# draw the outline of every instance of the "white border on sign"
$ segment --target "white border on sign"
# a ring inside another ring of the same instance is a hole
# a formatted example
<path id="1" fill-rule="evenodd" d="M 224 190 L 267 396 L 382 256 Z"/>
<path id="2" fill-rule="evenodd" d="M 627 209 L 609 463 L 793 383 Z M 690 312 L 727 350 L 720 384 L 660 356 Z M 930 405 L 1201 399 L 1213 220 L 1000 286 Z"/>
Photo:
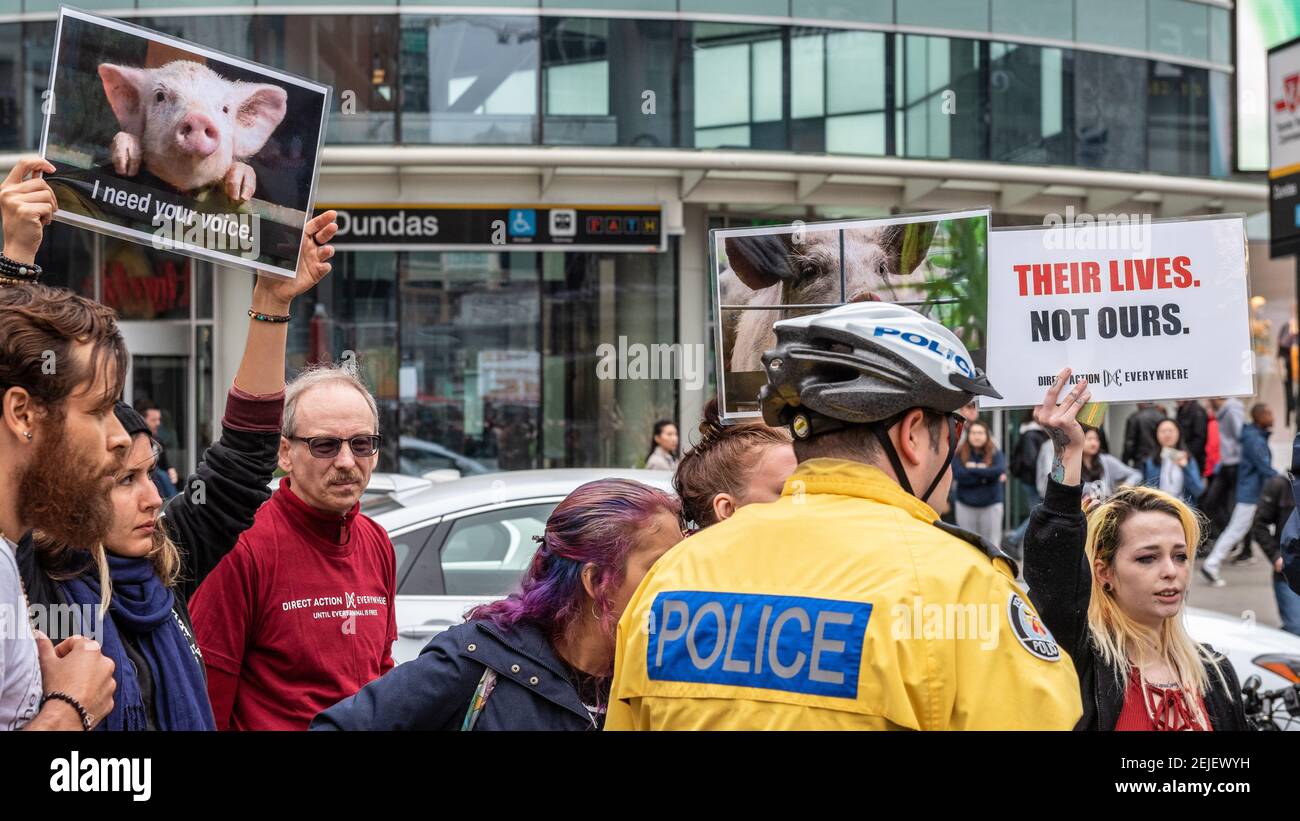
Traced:
<path id="1" fill-rule="evenodd" d="M 1249 238 L 1246 232 L 1246 214 L 1239 212 L 1230 212 L 1222 214 L 1196 215 L 1187 217 L 1155 218 L 1150 220 L 1149 225 L 1206 221 L 1224 221 L 1235 220 L 1241 223 L 1243 242 L 1243 287 L 1245 291 L 1245 303 L 1249 306 L 1250 294 Z M 996 234 L 1025 231 L 1067 230 L 1067 226 L 1063 225 L 1021 225 L 990 228 L 989 235 L 990 249 Z M 1247 342 L 1252 354 L 1250 360 L 1252 392 L 1244 394 L 1230 394 L 1234 396 L 1257 396 L 1259 389 L 1259 375 L 1250 340 L 1248 315 L 1247 320 Z M 1106 400 L 1101 404 L 1131 404 L 1141 401 L 1165 401 L 1183 399 L 1198 399 L 1213 398 L 1224 394 L 1215 394 L 1211 396 L 1180 396 L 1153 396 L 1143 399 L 1136 399 L 1113 402 Z M 984 404 L 999 401 L 984 397 L 976 397 L 980 410 L 1009 410 L 1031 408 L 1035 405 Z M 1080 226 L 1068 226 L 1075 229 Z M 1096 228 L 1095 222 L 1090 227 Z"/>
<path id="2" fill-rule="evenodd" d="M 753 236 L 791 232 L 793 222 L 780 225 L 734 228 L 716 228 L 709 231 L 709 272 L 714 315 L 715 376 L 720 422 L 726 425 L 762 418 L 762 411 L 725 413 L 725 381 L 727 374 L 723 360 L 722 329 L 722 310 L 718 264 L 718 245 L 728 237 Z M 983 206 L 978 208 L 950 211 L 942 210 L 890 216 L 802 222 L 802 226 L 811 230 L 844 229 L 869 223 L 872 227 L 973 218 L 981 216 L 986 218 L 989 243 L 992 236 L 992 206 Z M 826 311 L 845 303 L 829 303 L 810 305 L 781 305 L 778 309 L 819 308 Z M 986 244 L 986 260 L 989 250 Z"/>
<path id="3" fill-rule="evenodd" d="M 54 98 L 63 20 L 70 17 L 120 31 L 262 74 L 305 89 L 322 93 L 323 97 L 317 147 L 303 220 L 299 232 L 299 241 L 307 223 L 312 217 L 332 94 L 332 87 L 273 68 L 113 18 L 99 16 L 72 6 L 60 5 L 47 90 L 49 102 L 46 106 L 39 148 L 39 155 L 45 160 L 50 122 L 58 103 Z M 295 268 L 290 269 L 259 262 L 239 256 L 144 232 L 77 214 L 72 214 L 59 209 L 52 217 L 57 220 L 139 243 L 187 253 L 220 263 L 284 277 L 291 279 L 296 277 L 296 266 L 301 256 L 301 247 L 294 258 Z"/>

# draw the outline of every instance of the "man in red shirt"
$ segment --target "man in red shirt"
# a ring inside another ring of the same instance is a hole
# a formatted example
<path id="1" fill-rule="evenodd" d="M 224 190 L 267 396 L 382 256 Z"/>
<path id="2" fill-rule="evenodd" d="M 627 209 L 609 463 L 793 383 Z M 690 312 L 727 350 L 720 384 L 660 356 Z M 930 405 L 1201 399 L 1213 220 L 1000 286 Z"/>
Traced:
<path id="1" fill-rule="evenodd" d="M 359 512 L 359 501 L 378 459 L 378 417 L 374 398 L 347 368 L 323 367 L 308 370 L 287 385 L 279 463 L 287 475 L 234 548 L 200 586 L 191 602 L 192 620 L 208 671 L 208 687 L 218 730 L 305 729 L 317 713 L 353 693 L 394 666 L 390 648 L 397 636 L 394 610 L 395 553 L 385 530 Z"/>

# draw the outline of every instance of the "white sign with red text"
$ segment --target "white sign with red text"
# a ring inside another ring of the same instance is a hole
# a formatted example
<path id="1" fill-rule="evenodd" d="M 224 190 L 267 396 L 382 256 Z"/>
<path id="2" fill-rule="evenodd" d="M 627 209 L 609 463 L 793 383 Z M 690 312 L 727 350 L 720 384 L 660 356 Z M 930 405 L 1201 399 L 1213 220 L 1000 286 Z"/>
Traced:
<path id="1" fill-rule="evenodd" d="M 980 399 L 981 408 L 1034 406 L 1063 366 L 1072 367 L 1075 379 L 1088 377 L 1094 402 L 1125 402 L 1253 394 L 1254 363 L 1250 335 L 1244 219 L 1239 214 L 1178 220 L 1136 220 L 1119 231 L 1094 223 L 994 230 L 989 240 L 987 373 L 1003 400 Z"/>

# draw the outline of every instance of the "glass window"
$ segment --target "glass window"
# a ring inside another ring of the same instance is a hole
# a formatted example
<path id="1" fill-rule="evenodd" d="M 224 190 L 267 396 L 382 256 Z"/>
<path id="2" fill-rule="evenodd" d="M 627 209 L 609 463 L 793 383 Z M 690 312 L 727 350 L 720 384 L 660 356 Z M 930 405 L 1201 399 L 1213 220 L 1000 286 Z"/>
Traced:
<path id="1" fill-rule="evenodd" d="M 1231 48 L 1231 25 L 1230 12 L 1226 9 L 1215 7 L 1209 7 L 1209 59 L 1214 62 L 1224 64 L 1230 64 L 1232 59 Z"/>
<path id="2" fill-rule="evenodd" d="M 162 33 L 251 60 L 256 60 L 253 44 L 251 16 L 214 14 L 177 17 L 145 17 L 129 21 Z M 139 8 L 211 5 L 199 0 L 184 0 L 178 3 L 167 0 L 154 0 L 147 2 L 141 0 Z"/>
<path id="3" fill-rule="evenodd" d="M 610 145 L 617 142 L 617 123 L 610 113 L 610 65 L 607 55 L 609 34 L 607 21 L 587 18 L 549 18 L 543 20 L 543 89 L 546 117 L 544 130 L 546 143 Z"/>
<path id="4" fill-rule="evenodd" d="M 974 40 L 908 35 L 896 37 L 896 62 L 900 74 L 897 83 L 902 133 L 899 137 L 903 155 L 924 157 L 987 158 L 987 128 L 985 115 L 988 95 L 983 72 L 987 44 Z"/>
<path id="5" fill-rule="evenodd" d="M 828 114 L 883 110 L 885 106 L 885 34 L 877 32 L 854 31 L 830 33 L 826 35 L 827 95 L 826 109 Z"/>
<path id="6" fill-rule="evenodd" d="M 886 118 L 884 113 L 877 113 L 826 117 L 826 151 L 833 153 L 841 153 L 875 155 L 883 155 L 886 151 Z"/>
<path id="7" fill-rule="evenodd" d="M 1072 55 L 1074 63 L 1072 105 L 1076 137 L 1075 160 L 1079 166 L 1141 172 L 1146 166 L 1147 61 L 1140 58 L 1119 56 L 1079 50 Z"/>
<path id="8" fill-rule="evenodd" d="M 677 294 L 672 253 L 586 254 L 544 254 L 542 351 L 546 362 L 544 392 L 547 397 L 544 425 L 547 466 L 643 466 L 654 425 L 656 420 L 676 418 L 677 379 L 694 386 L 701 385 L 705 366 L 703 348 L 688 347 L 675 350 Z M 615 362 L 607 357 L 622 357 L 624 378 L 601 378 Z M 637 376 L 632 356 L 648 369 Z"/>
<path id="9" fill-rule="evenodd" d="M 195 390 L 196 448 L 197 458 L 202 458 L 215 439 L 213 412 L 214 398 L 214 363 L 213 340 L 214 330 L 211 323 L 194 327 L 195 375 L 196 381 Z"/>
<path id="10" fill-rule="evenodd" d="M 401 16 L 401 67 L 403 87 L 402 137 L 407 142 L 501 144 L 536 142 L 538 40 L 540 36 L 538 18 L 470 16 L 444 17 L 405 15 Z"/>
<path id="11" fill-rule="evenodd" d="M 1223 72 L 1211 71 L 1209 75 L 1210 91 L 1210 121 L 1212 125 L 1210 131 L 1210 175 L 1216 177 L 1228 177 L 1232 172 L 1232 129 L 1233 125 L 1232 108 L 1233 100 L 1232 93 L 1231 76 Z"/>
<path id="12" fill-rule="evenodd" d="M 57 12 L 60 5 L 66 5 L 60 0 L 12 0 L 12 13 L 17 13 L 20 9 L 28 13 L 47 12 Z M 135 0 L 87 0 L 83 2 L 77 2 L 75 7 L 88 11 L 108 11 L 120 9 L 131 9 L 137 7 Z M 183 2 L 165 4 L 172 7 L 188 4 Z M 139 8 L 146 8 L 152 4 L 141 2 Z M 6 8 L 6 4 L 0 2 L 0 12 Z"/>
<path id="13" fill-rule="evenodd" d="M 993 0 L 992 13 L 992 31 L 1001 33 L 1067 40 L 1073 39 L 1072 13 L 1074 0 Z"/>
<path id="14" fill-rule="evenodd" d="M 699 147 L 729 146 L 780 149 L 788 147 L 788 132 L 785 120 L 782 30 L 776 27 L 699 23 L 692 25 L 691 64 L 685 86 L 694 88 L 693 111 L 684 111 L 684 126 L 692 136 L 689 143 Z"/>
<path id="15" fill-rule="evenodd" d="M 544 534 L 547 520 L 555 506 L 550 502 L 468 516 L 455 520 L 441 552 L 441 561 L 446 595 L 498 596 L 508 594 L 517 588 L 520 580 L 537 550 L 538 544 L 533 537 Z"/>
<path id="16" fill-rule="evenodd" d="M 23 85 L 24 76 L 21 61 L 22 23 L 0 24 L 0 151 L 14 151 L 23 147 L 22 132 L 22 98 L 25 92 Z"/>
<path id="17" fill-rule="evenodd" d="M 1147 0 L 1079 0 L 1075 4 L 1075 39 L 1081 43 L 1090 43 L 1143 51 L 1147 51 Z"/>
<path id="18" fill-rule="evenodd" d="M 43 103 L 49 80 L 56 22 L 23 23 L 23 46 L 24 76 L 22 80 L 21 98 L 24 120 L 24 150 L 34 150 L 39 147 L 44 118 Z"/>
<path id="19" fill-rule="evenodd" d="M 820 34 L 791 37 L 791 116 L 795 118 L 820 117 L 825 114 L 825 63 L 826 35 Z"/>
<path id="20" fill-rule="evenodd" d="M 600 10 L 622 10 L 672 12 L 677 11 L 677 0 L 600 0 L 599 5 Z M 546 8 L 554 7 L 567 8 L 572 8 L 596 4 L 576 2 L 572 0 L 541 0 L 541 7 Z M 486 4 L 491 5 L 494 3 L 487 0 Z"/>
<path id="21" fill-rule="evenodd" d="M 439 454 L 463 462 L 462 473 L 531 468 L 537 466 L 537 421 L 540 405 L 540 358 L 538 354 L 538 290 L 536 253 L 404 253 L 401 276 L 402 325 L 400 370 L 401 444 L 409 468 L 415 469 Z"/>
<path id="22" fill-rule="evenodd" d="M 792 0 L 792 16 L 798 18 L 807 18 L 879 23 L 893 23 L 893 0 Z"/>
<path id="23" fill-rule="evenodd" d="M 1210 135 L 1209 120 L 1209 71 L 1161 62 L 1150 63 L 1148 90 L 1148 147 L 1147 170 L 1159 173 L 1205 176 L 1209 174 Z"/>
<path id="24" fill-rule="evenodd" d="M 1048 163 L 1065 163 L 1071 158 L 1069 132 L 1064 123 L 1064 102 L 1070 71 L 1066 58 L 1068 53 L 1058 49 L 999 43 L 990 43 L 990 108 L 991 112 L 990 159 L 1007 162 Z"/>
<path id="25" fill-rule="evenodd" d="M 1209 7 L 1202 3 L 1189 0 L 1149 0 L 1149 47 L 1150 51 L 1200 59 L 1209 59 Z"/>
<path id="26" fill-rule="evenodd" d="M 257 43 L 257 60 L 334 87 L 325 138 L 333 144 L 396 143 L 398 18 L 394 16 L 368 15 L 261 15 L 253 17 Z"/>
<path id="27" fill-rule="evenodd" d="M 406 574 L 437 525 L 429 525 L 392 538 L 395 557 L 396 572 L 395 577 L 398 582 L 401 593 L 408 595 L 430 595 L 434 590 L 409 590 L 405 588 L 404 583 Z"/>
<path id="28" fill-rule="evenodd" d="M 693 12 L 705 12 L 747 15 L 762 15 L 787 17 L 789 13 L 788 0 L 680 0 L 680 11 L 688 13 Z"/>
<path id="29" fill-rule="evenodd" d="M 897 22 L 902 25 L 937 27 L 956 30 L 987 31 L 989 27 L 989 0 L 896 0 Z"/>

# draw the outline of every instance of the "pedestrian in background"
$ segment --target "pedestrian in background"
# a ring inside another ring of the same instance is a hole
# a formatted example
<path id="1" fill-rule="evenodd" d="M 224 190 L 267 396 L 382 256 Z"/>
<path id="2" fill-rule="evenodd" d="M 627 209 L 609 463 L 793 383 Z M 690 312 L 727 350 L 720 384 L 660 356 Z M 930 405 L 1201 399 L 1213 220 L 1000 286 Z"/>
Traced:
<path id="1" fill-rule="evenodd" d="M 1279 474 L 1268 479 L 1262 487 L 1252 529 L 1252 536 L 1267 556 L 1273 571 L 1272 578 L 1275 597 L 1284 630 L 1300 636 L 1300 594 L 1293 591 L 1282 573 L 1283 561 L 1280 550 L 1280 539 L 1285 525 L 1294 510 L 1294 499 L 1291 482 L 1287 476 Z"/>
<path id="2" fill-rule="evenodd" d="M 954 483 L 956 487 L 956 517 L 958 526 L 965 530 L 976 533 L 994 546 L 1000 545 L 1004 504 L 1005 462 L 1003 454 L 993 441 L 988 426 L 980 421 L 973 421 L 967 427 L 966 435 L 959 446 L 953 463 Z"/>
<path id="3" fill-rule="evenodd" d="M 1194 508 L 1204 488 L 1200 467 L 1195 458 L 1182 446 L 1181 433 L 1178 423 L 1172 419 L 1164 419 L 1155 431 L 1162 450 L 1153 458 L 1148 458 L 1143 462 L 1144 484 L 1166 492 Z"/>
<path id="4" fill-rule="evenodd" d="M 677 465 L 678 457 L 679 436 L 677 426 L 671 420 L 660 420 L 655 423 L 651 443 L 645 462 L 645 469 L 674 471 Z"/>
<path id="5" fill-rule="evenodd" d="M 1271 409 L 1261 402 L 1251 408 L 1252 422 L 1242 428 L 1237 476 L 1236 501 L 1230 519 L 1201 568 L 1202 576 L 1215 587 L 1223 587 L 1226 583 L 1218 573 L 1232 546 L 1247 538 L 1246 550 L 1250 551 L 1249 538 L 1263 482 L 1277 473 L 1271 465 L 1271 453 L 1267 441 L 1274 420 Z"/>

